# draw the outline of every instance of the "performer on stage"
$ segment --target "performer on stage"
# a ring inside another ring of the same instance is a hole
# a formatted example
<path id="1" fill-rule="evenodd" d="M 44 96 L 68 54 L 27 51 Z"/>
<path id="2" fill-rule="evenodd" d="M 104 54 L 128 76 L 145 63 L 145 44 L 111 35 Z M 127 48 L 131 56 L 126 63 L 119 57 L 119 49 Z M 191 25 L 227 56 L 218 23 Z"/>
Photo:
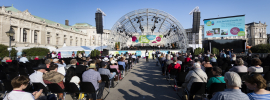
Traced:
<path id="1" fill-rule="evenodd" d="M 148 62 L 148 58 L 149 54 L 147 50 L 146 50 L 145 54 L 146 58 L 146 62 Z"/>

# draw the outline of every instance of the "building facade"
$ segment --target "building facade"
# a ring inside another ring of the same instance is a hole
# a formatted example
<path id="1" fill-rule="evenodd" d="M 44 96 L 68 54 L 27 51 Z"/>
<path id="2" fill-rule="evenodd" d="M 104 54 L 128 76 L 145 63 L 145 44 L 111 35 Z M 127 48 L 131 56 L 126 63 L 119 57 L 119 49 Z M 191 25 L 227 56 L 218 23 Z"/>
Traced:
<path id="1" fill-rule="evenodd" d="M 72 26 L 69 26 L 68 20 L 66 20 L 65 25 L 52 21 L 37 16 L 31 15 L 31 14 L 28 10 L 22 11 L 19 10 L 12 6 L 7 7 L 3 6 L 1 7 L 0 8 L 0 43 L 5 45 L 9 45 L 9 38 L 6 34 L 6 32 L 10 30 L 11 28 L 14 30 L 15 34 L 12 38 L 12 40 L 11 45 L 15 47 L 37 47 L 50 46 L 58 48 L 62 47 L 65 43 L 66 46 L 95 46 L 99 45 L 98 42 L 98 34 L 96 34 L 96 29 L 95 27 L 85 23 L 84 24 L 78 23 Z M 107 31 L 106 35 L 110 33 L 108 29 Z"/>
<path id="2" fill-rule="evenodd" d="M 246 44 L 250 46 L 252 46 L 260 44 L 266 44 L 267 42 L 267 36 L 266 27 L 267 27 L 266 23 L 260 23 L 262 22 L 256 23 L 257 22 L 253 22 L 245 25 L 245 36 L 238 36 L 224 37 L 220 37 L 204 38 L 204 25 L 201 25 L 199 31 L 199 33 L 192 33 L 192 29 L 186 29 L 187 39 L 188 37 L 188 43 L 191 44 L 195 44 L 202 45 L 203 40 L 214 40 L 227 39 L 231 39 L 246 40 Z"/>

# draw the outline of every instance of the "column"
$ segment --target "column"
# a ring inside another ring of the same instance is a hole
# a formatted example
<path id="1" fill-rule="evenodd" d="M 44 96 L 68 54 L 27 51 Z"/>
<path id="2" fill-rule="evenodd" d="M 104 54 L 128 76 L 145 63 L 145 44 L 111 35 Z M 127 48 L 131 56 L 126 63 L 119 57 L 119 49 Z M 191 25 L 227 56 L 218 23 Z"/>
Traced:
<path id="1" fill-rule="evenodd" d="M 31 43 L 32 39 L 32 30 L 29 29 L 29 31 L 27 35 L 27 42 Z"/>
<path id="2" fill-rule="evenodd" d="M 21 28 L 20 32 L 21 30 L 20 35 L 20 42 L 23 42 L 23 28 Z"/>
<path id="3" fill-rule="evenodd" d="M 31 43 L 34 43 L 34 30 L 31 30 Z"/>
<path id="4" fill-rule="evenodd" d="M 20 42 L 20 27 L 17 28 L 17 32 L 16 35 L 15 33 L 16 37 L 15 41 Z"/>

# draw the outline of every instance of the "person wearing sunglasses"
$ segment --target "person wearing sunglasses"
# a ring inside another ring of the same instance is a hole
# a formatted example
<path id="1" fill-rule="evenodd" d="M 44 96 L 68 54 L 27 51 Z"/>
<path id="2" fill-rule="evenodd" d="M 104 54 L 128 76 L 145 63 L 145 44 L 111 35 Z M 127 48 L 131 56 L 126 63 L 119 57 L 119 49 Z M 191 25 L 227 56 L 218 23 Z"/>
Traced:
<path id="1" fill-rule="evenodd" d="M 270 98 L 270 91 L 264 89 L 267 87 L 266 80 L 261 76 L 263 75 L 257 74 L 253 74 L 249 75 L 245 75 L 243 78 L 248 89 L 255 91 L 251 93 L 246 94 L 249 96 L 250 100 L 269 100 Z"/>

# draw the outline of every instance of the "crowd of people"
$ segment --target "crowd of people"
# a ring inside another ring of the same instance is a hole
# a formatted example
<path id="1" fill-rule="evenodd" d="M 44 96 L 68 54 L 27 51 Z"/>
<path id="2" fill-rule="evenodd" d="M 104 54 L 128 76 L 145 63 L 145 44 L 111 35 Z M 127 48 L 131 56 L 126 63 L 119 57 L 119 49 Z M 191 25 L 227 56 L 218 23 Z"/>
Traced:
<path id="1" fill-rule="evenodd" d="M 36 83 L 40 83 L 44 85 L 48 90 L 52 89 L 47 86 L 50 84 L 55 83 L 64 90 L 65 88 L 65 84 L 69 83 L 73 83 L 80 89 L 80 83 L 87 82 L 91 82 L 98 94 L 93 93 L 91 94 L 86 94 L 86 99 L 102 100 L 103 91 L 105 87 L 114 87 L 114 81 L 118 81 L 123 79 L 127 70 L 132 69 L 138 61 L 136 54 L 120 54 L 122 55 L 117 54 L 116 56 L 112 55 L 105 56 L 103 57 L 99 56 L 91 59 L 86 57 L 76 58 L 63 58 L 59 59 L 59 56 L 53 58 L 49 57 L 48 59 L 44 60 L 32 60 L 28 61 L 25 54 L 19 61 L 14 60 L 10 62 L 4 62 L 0 65 L 1 71 L 9 76 L 1 77 L 2 73 L 0 76 L 1 80 L 5 82 L 10 80 L 13 90 L 7 94 L 4 98 L 4 100 L 32 100 L 43 97 L 41 98 L 47 97 L 42 94 L 42 89 L 38 91 L 31 93 L 23 91 L 27 88 L 25 87 L 31 86 Z M 64 100 L 64 93 L 57 93 L 58 100 Z M 72 98 L 75 100 L 79 97 L 79 93 L 71 93 Z M 103 75 L 108 77 L 111 82 L 103 81 L 101 77 Z M 20 70 L 24 69 L 29 70 L 29 68 L 34 71 L 29 71 L 24 74 L 21 74 Z M 53 54 L 48 53 L 47 57 Z M 36 61 L 40 61 L 40 63 L 35 63 Z M 11 75 L 12 73 L 16 73 L 15 75 Z"/>
<path id="2" fill-rule="evenodd" d="M 162 75 L 174 77 L 176 81 L 175 85 L 177 85 L 183 88 L 182 100 L 188 100 L 186 99 L 193 100 L 195 95 L 188 95 L 191 90 L 193 84 L 198 82 L 205 85 L 205 94 L 209 92 L 213 83 L 222 83 L 227 85 L 224 87 L 223 91 L 215 91 L 215 93 L 210 94 L 206 98 L 213 100 L 266 100 L 270 98 L 270 91 L 267 90 L 267 83 L 268 85 L 270 80 L 269 77 L 270 74 L 269 69 L 269 65 L 270 55 L 266 58 L 260 58 L 259 55 L 251 56 L 250 55 L 238 57 L 235 54 L 231 53 L 231 50 L 227 50 L 227 54 L 221 52 L 222 56 L 217 56 L 214 54 L 207 53 L 205 54 L 200 54 L 197 56 L 193 56 L 187 53 L 174 53 L 170 52 L 167 54 L 157 51 L 153 54 L 158 60 L 157 64 L 161 66 L 162 70 Z M 181 82 L 183 76 L 185 81 Z M 183 75 L 185 73 L 185 78 Z M 174 73 L 176 70 L 176 74 Z"/>
<path id="3" fill-rule="evenodd" d="M 137 46 L 129 45 L 122 48 L 120 49 L 123 50 L 147 50 L 160 49 L 158 50 L 163 49 L 174 49 L 178 47 L 166 46 L 163 44 L 164 45 L 159 45 L 145 46 Z"/>

